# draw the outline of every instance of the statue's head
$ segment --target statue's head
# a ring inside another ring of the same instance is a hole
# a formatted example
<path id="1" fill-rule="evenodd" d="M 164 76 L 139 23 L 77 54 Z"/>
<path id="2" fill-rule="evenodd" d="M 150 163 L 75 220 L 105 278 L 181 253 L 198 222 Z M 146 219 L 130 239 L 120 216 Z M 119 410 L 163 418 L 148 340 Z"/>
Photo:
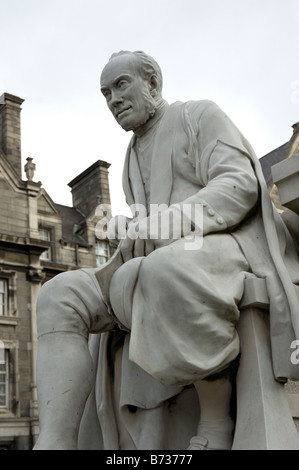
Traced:
<path id="1" fill-rule="evenodd" d="M 145 124 L 155 113 L 157 107 L 162 98 L 162 75 L 160 67 L 153 58 L 141 51 L 130 52 L 128 51 L 122 51 L 112 55 L 109 61 L 102 71 L 101 78 L 101 90 L 106 99 L 107 104 L 118 123 L 127 131 L 131 130 L 135 131 L 141 126 Z"/>

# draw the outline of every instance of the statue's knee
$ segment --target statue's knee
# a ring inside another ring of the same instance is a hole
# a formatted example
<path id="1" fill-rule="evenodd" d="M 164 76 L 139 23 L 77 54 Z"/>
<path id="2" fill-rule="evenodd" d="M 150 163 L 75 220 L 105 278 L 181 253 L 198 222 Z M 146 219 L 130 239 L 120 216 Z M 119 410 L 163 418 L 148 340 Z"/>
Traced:
<path id="1" fill-rule="evenodd" d="M 60 301 L 65 299 L 72 284 L 71 275 L 70 277 L 71 272 L 65 272 L 60 274 L 59 274 L 50 280 L 45 283 L 41 288 L 38 297 L 37 307 L 39 311 L 40 309 L 51 304 L 56 304 Z"/>
<path id="2" fill-rule="evenodd" d="M 167 258 L 160 256 L 160 258 L 148 256 L 144 260 L 141 266 L 139 273 L 139 278 L 143 288 L 151 292 L 153 288 L 158 288 L 163 294 L 163 287 L 168 281 L 169 277 L 164 274 L 169 272 L 168 269 Z"/>
<path id="3" fill-rule="evenodd" d="M 59 274 L 43 285 L 40 291 L 37 302 L 37 311 L 38 331 L 39 335 L 50 332 L 59 331 L 63 331 L 78 332 L 84 336 L 88 336 L 88 331 L 101 306 L 101 299 L 100 294 L 95 288 L 91 278 L 84 270 L 80 270 L 69 271 Z"/>
<path id="4" fill-rule="evenodd" d="M 69 315 L 74 315 L 75 310 L 74 309 L 78 303 L 78 294 L 76 291 L 76 285 L 80 284 L 80 274 L 76 271 L 68 271 L 57 275 L 42 286 L 39 293 L 37 301 L 37 318 L 40 323 L 46 323 L 48 324 L 59 323 Z"/>

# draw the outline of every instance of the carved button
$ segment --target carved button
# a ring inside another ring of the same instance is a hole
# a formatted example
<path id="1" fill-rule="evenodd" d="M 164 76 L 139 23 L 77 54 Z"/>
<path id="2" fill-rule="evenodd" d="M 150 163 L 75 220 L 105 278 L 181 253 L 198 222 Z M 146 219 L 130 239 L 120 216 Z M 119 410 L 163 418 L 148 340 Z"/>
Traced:
<path id="1" fill-rule="evenodd" d="M 214 216 L 215 215 L 215 211 L 212 209 L 208 209 L 208 211 L 207 211 L 210 216 Z"/>
<path id="2" fill-rule="evenodd" d="M 223 224 L 224 223 L 224 219 L 221 217 L 219 217 L 216 219 L 219 224 Z"/>

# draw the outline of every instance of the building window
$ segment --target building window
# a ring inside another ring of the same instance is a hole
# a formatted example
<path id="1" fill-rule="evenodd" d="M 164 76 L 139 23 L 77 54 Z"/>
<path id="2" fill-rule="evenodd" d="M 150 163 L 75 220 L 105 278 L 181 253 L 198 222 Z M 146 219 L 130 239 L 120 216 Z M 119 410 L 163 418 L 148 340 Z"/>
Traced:
<path id="1" fill-rule="evenodd" d="M 39 237 L 42 241 L 43 240 L 51 242 L 51 229 L 43 228 L 39 228 Z M 43 260 L 48 260 L 48 261 L 52 259 L 52 254 L 51 247 L 48 248 L 48 249 L 41 254 L 40 259 Z"/>
<path id="2" fill-rule="evenodd" d="M 8 350 L 5 350 L 1 345 L 3 346 L 3 344 L 0 340 L 0 408 L 8 408 L 9 398 L 9 354 Z"/>
<path id="3" fill-rule="evenodd" d="M 8 314 L 8 294 L 7 279 L 0 279 L 0 316 L 7 316 Z"/>
<path id="4" fill-rule="evenodd" d="M 110 251 L 108 242 L 104 241 L 97 241 L 95 246 L 96 262 L 96 266 L 98 267 L 106 263 L 110 256 Z"/>

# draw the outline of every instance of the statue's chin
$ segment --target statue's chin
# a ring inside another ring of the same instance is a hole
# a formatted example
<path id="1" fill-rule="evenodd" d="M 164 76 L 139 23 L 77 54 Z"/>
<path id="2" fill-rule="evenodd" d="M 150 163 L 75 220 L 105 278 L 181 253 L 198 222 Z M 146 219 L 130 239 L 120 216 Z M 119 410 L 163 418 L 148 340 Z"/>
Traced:
<path id="1" fill-rule="evenodd" d="M 142 120 L 136 125 L 126 130 L 130 130 L 134 132 L 138 132 L 137 131 L 142 129 L 149 121 L 149 120 L 153 118 L 155 114 L 155 110 L 149 112 L 146 118 Z"/>
<path id="2" fill-rule="evenodd" d="M 129 112 L 133 110 L 129 110 L 122 116 L 122 119 L 118 119 L 118 122 L 121 127 L 126 131 L 132 131 L 134 132 L 142 129 L 148 122 L 151 119 L 155 116 L 156 111 L 157 107 L 156 103 L 150 102 L 147 107 L 146 114 L 142 113 L 139 121 L 133 120 L 129 117 L 133 118 L 132 113 Z"/>

